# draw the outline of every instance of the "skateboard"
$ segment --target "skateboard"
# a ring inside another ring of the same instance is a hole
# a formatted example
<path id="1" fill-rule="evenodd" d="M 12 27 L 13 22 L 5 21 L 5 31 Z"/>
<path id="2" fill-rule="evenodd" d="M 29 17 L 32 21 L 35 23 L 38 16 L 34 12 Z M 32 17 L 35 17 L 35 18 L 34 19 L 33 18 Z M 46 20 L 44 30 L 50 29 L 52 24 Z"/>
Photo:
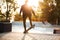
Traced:
<path id="1" fill-rule="evenodd" d="M 26 30 L 27 31 L 23 33 L 26 33 L 31 29 L 35 27 L 35 23 L 32 27 L 30 27 Z"/>

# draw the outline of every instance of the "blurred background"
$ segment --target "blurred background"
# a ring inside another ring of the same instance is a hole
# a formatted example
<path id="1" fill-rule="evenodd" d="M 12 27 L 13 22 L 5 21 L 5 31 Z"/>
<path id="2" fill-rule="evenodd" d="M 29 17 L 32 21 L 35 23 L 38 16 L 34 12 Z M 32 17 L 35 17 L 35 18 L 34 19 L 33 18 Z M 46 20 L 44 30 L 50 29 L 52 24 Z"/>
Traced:
<path id="1" fill-rule="evenodd" d="M 32 17 L 32 21 L 41 22 L 46 21 L 52 24 L 56 25 L 60 25 L 60 0 L 29 0 L 28 3 L 28 5 L 32 6 L 33 9 L 35 13 L 38 17 L 34 17 L 34 14 Z M 22 21 L 23 18 L 21 18 L 23 17 L 19 15 L 21 6 L 25 3 L 26 0 L 0 0 L 0 22 L 8 21 L 11 22 L 18 21 Z M 28 17 L 27 20 L 28 22 Z M 22 15 L 22 14 L 21 13 L 21 15 Z"/>

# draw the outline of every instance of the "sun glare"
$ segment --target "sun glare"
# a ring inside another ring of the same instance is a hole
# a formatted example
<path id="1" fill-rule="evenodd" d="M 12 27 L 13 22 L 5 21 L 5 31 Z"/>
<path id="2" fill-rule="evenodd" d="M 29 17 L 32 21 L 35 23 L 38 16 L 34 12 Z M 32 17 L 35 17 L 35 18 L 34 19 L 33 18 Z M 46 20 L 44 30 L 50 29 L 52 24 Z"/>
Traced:
<path id="1" fill-rule="evenodd" d="M 14 2 L 21 6 L 22 5 L 25 3 L 25 0 L 15 0 Z"/>
<path id="2" fill-rule="evenodd" d="M 29 0 L 28 2 L 28 6 L 29 5 L 36 7 L 38 6 L 38 0 Z"/>
<path id="3" fill-rule="evenodd" d="M 38 1 L 40 0 L 28 0 L 28 4 L 32 6 L 38 6 Z M 15 0 L 15 2 L 19 5 L 23 5 L 25 2 L 25 0 Z"/>
<path id="4" fill-rule="evenodd" d="M 40 0 L 28 0 L 28 5 L 33 7 L 36 8 L 38 7 L 38 3 Z M 24 4 L 25 2 L 25 0 L 15 0 L 16 3 L 20 6 Z M 42 2 L 43 1 L 41 1 L 41 2 Z"/>

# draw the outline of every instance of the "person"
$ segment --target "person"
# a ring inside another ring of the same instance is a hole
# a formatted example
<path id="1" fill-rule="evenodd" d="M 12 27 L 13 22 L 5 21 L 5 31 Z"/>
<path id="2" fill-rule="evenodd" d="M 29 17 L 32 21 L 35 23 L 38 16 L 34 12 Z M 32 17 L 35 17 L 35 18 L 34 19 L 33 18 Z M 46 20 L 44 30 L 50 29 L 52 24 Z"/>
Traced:
<path id="1" fill-rule="evenodd" d="M 31 21 L 32 12 L 34 16 L 36 16 L 31 6 L 28 5 L 28 1 L 25 1 L 25 4 L 21 6 L 20 15 L 21 17 L 21 11 L 23 14 L 23 19 L 24 31 L 25 29 L 24 33 L 27 33 L 26 26 L 26 22 L 27 16 L 29 18 L 30 24 L 31 27 L 34 28 L 34 25 L 32 25 L 32 19 Z"/>

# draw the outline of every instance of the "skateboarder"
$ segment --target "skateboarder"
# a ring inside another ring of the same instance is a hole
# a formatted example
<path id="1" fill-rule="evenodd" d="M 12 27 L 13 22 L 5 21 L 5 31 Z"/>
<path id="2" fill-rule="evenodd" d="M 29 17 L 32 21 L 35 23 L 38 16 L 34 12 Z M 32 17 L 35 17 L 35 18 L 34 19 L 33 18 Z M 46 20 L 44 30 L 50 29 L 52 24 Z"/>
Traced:
<path id="1" fill-rule="evenodd" d="M 27 31 L 34 27 L 34 25 L 32 25 L 32 19 L 31 21 L 32 12 L 34 16 L 36 16 L 31 6 L 28 5 L 28 0 L 26 0 L 24 5 L 21 6 L 20 14 L 20 16 L 22 11 L 23 15 L 23 19 L 24 31 L 25 29 L 24 33 L 25 33 L 29 32 Z M 26 30 L 26 20 L 28 16 L 30 22 L 30 26 L 32 26 Z"/>

